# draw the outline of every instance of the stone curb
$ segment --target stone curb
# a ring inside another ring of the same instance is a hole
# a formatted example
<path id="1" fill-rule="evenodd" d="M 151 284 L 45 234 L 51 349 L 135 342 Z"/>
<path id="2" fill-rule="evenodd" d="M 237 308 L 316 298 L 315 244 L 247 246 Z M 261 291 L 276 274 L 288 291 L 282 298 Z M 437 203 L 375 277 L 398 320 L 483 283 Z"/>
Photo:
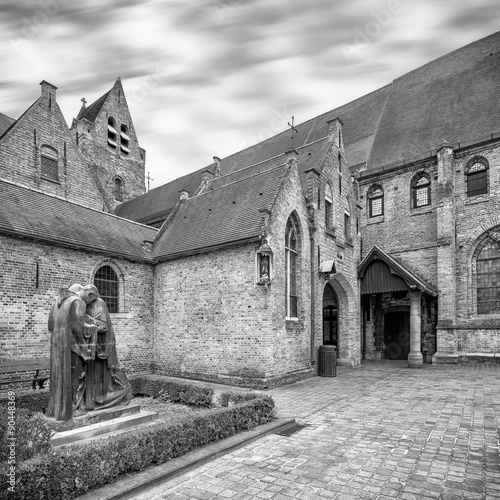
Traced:
<path id="1" fill-rule="evenodd" d="M 203 447 L 198 448 L 182 456 L 157 466 L 152 466 L 148 470 L 137 473 L 131 476 L 78 497 L 74 500 L 122 500 L 129 499 L 147 489 L 174 478 L 192 469 L 230 452 L 269 434 L 283 430 L 295 423 L 295 419 L 283 418 L 259 426 L 253 430 L 243 432 Z"/>

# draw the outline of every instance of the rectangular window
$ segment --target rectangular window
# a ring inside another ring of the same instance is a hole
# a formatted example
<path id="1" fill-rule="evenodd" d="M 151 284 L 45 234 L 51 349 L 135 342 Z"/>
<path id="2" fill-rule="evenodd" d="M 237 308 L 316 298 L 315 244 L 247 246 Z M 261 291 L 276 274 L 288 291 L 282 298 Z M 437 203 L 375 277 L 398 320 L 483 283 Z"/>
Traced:
<path id="1" fill-rule="evenodd" d="M 430 200 L 429 199 L 429 186 L 423 186 L 425 187 L 415 188 L 414 191 L 414 205 L 415 207 L 419 207 L 429 205 Z"/>
<path id="2" fill-rule="evenodd" d="M 484 170 L 476 172 L 470 173 L 467 176 L 467 196 L 470 197 L 483 194 L 487 194 L 488 191 L 487 186 L 487 170 Z"/>
<path id="3" fill-rule="evenodd" d="M 42 155 L 41 158 L 41 176 L 47 179 L 58 181 L 58 163 L 57 159 L 50 158 L 46 156 Z"/>
<path id="4" fill-rule="evenodd" d="M 327 230 L 331 228 L 332 222 L 332 215 L 331 217 L 332 209 L 332 203 L 327 200 L 325 200 L 325 227 Z"/>
<path id="5" fill-rule="evenodd" d="M 351 238 L 351 228 L 350 217 L 346 212 L 344 215 L 344 235 L 346 240 L 350 240 Z"/>
<path id="6" fill-rule="evenodd" d="M 370 217 L 374 217 L 383 215 L 383 197 L 379 197 L 375 198 L 371 198 L 369 201 L 369 209 L 370 213 L 369 215 Z"/>

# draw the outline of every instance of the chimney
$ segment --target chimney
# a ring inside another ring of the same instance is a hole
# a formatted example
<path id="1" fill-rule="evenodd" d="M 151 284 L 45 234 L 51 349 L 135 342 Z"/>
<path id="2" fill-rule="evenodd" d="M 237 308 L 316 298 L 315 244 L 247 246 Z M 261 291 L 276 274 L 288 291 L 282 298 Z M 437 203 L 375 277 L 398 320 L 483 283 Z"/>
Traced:
<path id="1" fill-rule="evenodd" d="M 214 155 L 213 159 L 215 167 L 215 177 L 220 177 L 221 175 L 221 160 L 219 157 L 215 156 Z"/>
<path id="2" fill-rule="evenodd" d="M 41 87 L 41 95 L 44 96 L 50 96 L 51 100 L 55 102 L 56 98 L 56 93 L 57 87 L 51 84 L 44 80 L 40 83 Z"/>
<path id="3" fill-rule="evenodd" d="M 180 200 L 183 201 L 187 200 L 189 197 L 189 192 L 186 190 L 181 190 L 179 191 L 180 195 Z"/>

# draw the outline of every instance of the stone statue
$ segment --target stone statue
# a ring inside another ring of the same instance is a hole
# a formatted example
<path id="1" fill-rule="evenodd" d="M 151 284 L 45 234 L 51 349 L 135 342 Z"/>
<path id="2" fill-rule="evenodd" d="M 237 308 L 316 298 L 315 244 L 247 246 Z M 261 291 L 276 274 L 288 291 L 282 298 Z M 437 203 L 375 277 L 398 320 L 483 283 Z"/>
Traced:
<path id="1" fill-rule="evenodd" d="M 78 407 L 83 410 L 103 409 L 118 405 L 128 404 L 132 397 L 132 388 L 119 364 L 116 348 L 115 336 L 110 316 L 106 303 L 99 295 L 97 288 L 93 285 L 86 285 L 80 293 L 81 297 L 86 304 L 86 312 L 88 316 L 97 326 L 97 338 L 95 348 L 95 355 L 92 360 L 87 363 L 86 380 L 84 395 Z"/>
<path id="2" fill-rule="evenodd" d="M 47 416 L 60 420 L 67 420 L 71 419 L 78 400 L 83 397 L 83 382 L 85 375 L 85 364 L 93 358 L 92 338 L 97 336 L 97 326 L 86 313 L 86 304 L 75 291 L 84 288 L 79 285 L 75 285 L 68 289 L 61 289 L 49 315 L 48 328 L 51 333 L 50 378 L 50 397 Z"/>
<path id="3" fill-rule="evenodd" d="M 61 289 L 49 316 L 48 328 L 51 334 L 50 381 L 50 398 L 47 415 L 58 420 L 69 420 L 73 416 L 90 410 L 107 408 L 120 404 L 128 404 L 132 397 L 132 388 L 118 362 L 114 333 L 108 309 L 104 300 L 100 298 L 97 289 L 94 285 L 83 286 L 76 284 L 67 289 Z"/>

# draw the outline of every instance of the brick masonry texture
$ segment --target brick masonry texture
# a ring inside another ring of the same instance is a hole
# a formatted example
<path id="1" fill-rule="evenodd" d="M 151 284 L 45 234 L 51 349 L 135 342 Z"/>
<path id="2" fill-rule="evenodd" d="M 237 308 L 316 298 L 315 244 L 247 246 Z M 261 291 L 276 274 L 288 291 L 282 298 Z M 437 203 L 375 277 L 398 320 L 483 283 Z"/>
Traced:
<path id="1" fill-rule="evenodd" d="M 152 370 L 153 328 L 152 294 L 153 270 L 151 266 L 120 260 L 110 259 L 102 255 L 49 246 L 19 239 L 0 237 L 0 284 L 3 293 L 0 299 L 2 314 L 0 322 L 0 350 L 3 356 L 14 358 L 48 357 L 50 350 L 50 334 L 47 328 L 49 312 L 61 288 L 66 288 L 75 283 L 85 284 L 92 283 L 95 270 L 103 264 L 111 265 L 117 273 L 120 281 L 120 311 L 111 315 L 117 342 L 119 361 L 128 373 L 144 373 Z"/>

